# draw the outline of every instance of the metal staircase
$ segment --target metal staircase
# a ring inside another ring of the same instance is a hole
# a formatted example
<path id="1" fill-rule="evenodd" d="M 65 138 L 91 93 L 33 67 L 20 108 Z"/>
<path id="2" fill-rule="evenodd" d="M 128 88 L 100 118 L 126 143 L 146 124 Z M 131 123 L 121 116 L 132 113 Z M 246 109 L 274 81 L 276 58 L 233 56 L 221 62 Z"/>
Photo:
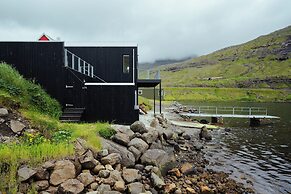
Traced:
<path id="1" fill-rule="evenodd" d="M 61 122 L 80 122 L 83 114 L 85 110 L 85 108 L 65 108 L 60 119 Z"/>

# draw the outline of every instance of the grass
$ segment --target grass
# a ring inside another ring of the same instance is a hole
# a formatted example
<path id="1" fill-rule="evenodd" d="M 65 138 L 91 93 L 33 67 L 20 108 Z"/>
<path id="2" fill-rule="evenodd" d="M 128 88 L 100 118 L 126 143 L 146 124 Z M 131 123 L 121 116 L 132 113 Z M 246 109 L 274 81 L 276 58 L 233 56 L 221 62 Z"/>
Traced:
<path id="1" fill-rule="evenodd" d="M 200 88 L 180 87 L 174 88 L 176 87 L 165 87 L 165 100 L 169 101 L 190 100 L 194 100 L 203 102 L 210 101 L 241 101 L 264 102 L 279 102 L 290 101 L 290 95 L 288 91 L 284 90 L 260 89 L 253 89 L 231 88 Z"/>
<path id="2" fill-rule="evenodd" d="M 138 96 L 138 103 L 140 104 L 144 104 L 146 109 L 146 111 L 152 110 L 153 104 L 152 100 L 149 99 L 141 96 Z"/>
<path id="3" fill-rule="evenodd" d="M 226 88 L 281 89 L 291 89 L 291 84 L 289 80 L 291 77 L 291 56 L 290 51 L 287 60 L 281 61 L 277 59 L 276 49 L 282 49 L 283 42 L 287 41 L 291 34 L 291 26 L 264 36 L 259 37 L 246 43 L 222 49 L 212 53 L 179 63 L 159 67 L 161 71 L 161 78 L 164 87 L 191 87 L 195 88 L 200 87 Z M 216 98 L 210 91 L 205 94 L 208 99 L 224 98 L 221 96 Z M 277 97 L 270 97 L 278 100 L 282 99 L 281 91 L 275 92 L 268 91 L 267 93 L 275 93 L 280 95 Z M 177 96 L 181 96 L 181 98 L 189 98 L 189 95 L 184 97 L 178 94 L 173 95 L 169 97 L 173 98 L 177 98 Z M 145 70 L 139 77 L 146 77 L 146 71 Z M 244 95 L 239 98 L 253 99 Z M 203 98 L 198 94 L 193 97 Z M 260 101 L 264 99 L 268 100 L 271 98 L 267 97 L 260 100 Z M 256 83 L 252 80 L 261 80 Z M 230 89 L 220 90 L 223 91 L 227 91 Z M 262 95 L 267 95 L 264 91 Z M 223 94 L 227 97 L 228 93 Z M 245 89 L 240 92 L 244 93 Z M 186 91 L 181 93 L 183 94 L 187 92 Z"/>
<path id="4" fill-rule="evenodd" d="M 108 123 L 84 123 L 80 124 L 70 123 L 61 123 L 58 119 L 61 113 L 61 108 L 59 103 L 53 99 L 38 85 L 32 81 L 26 80 L 12 67 L 4 63 L 0 63 L 0 105 L 19 113 L 30 123 L 30 127 L 34 129 L 38 129 L 39 134 L 35 135 L 23 136 L 19 140 L 19 142 L 14 142 L 7 144 L 0 144 L 0 192 L 17 193 L 17 188 L 18 184 L 16 174 L 19 166 L 25 164 L 34 167 L 48 160 L 63 158 L 74 154 L 74 142 L 78 137 L 82 138 L 87 141 L 87 146 L 93 150 L 98 151 L 101 147 L 101 143 L 98 135 L 100 131 L 110 132 L 110 128 Z"/>

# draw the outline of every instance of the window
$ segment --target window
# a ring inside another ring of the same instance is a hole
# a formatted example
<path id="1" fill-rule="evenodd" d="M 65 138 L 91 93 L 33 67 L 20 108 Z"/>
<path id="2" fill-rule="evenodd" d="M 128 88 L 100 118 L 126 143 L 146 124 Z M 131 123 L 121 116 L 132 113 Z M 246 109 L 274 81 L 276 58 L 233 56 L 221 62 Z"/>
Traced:
<path id="1" fill-rule="evenodd" d="M 130 69 L 129 62 L 129 55 L 123 55 L 123 73 L 124 73 L 128 74 Z"/>

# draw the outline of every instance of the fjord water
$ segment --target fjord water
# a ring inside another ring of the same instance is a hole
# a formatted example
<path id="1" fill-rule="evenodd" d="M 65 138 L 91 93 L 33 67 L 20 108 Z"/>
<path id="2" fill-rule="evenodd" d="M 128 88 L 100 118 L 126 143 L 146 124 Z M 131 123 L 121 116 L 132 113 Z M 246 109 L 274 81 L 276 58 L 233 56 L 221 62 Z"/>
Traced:
<path id="1" fill-rule="evenodd" d="M 249 127 L 249 119 L 224 119 L 224 127 L 229 127 L 231 132 L 225 132 L 225 130 L 217 130 L 212 132 L 214 139 L 207 144 L 206 155 L 210 162 L 210 168 L 219 171 L 229 172 L 231 177 L 240 182 L 244 183 L 245 185 L 254 189 L 256 193 L 291 193 L 291 103 L 261 103 L 239 102 L 197 103 L 188 101 L 182 103 L 190 106 L 225 106 L 230 107 L 234 106 L 251 107 L 263 107 L 267 108 L 270 115 L 279 116 L 280 120 L 275 120 L 270 124 L 254 128 Z"/>

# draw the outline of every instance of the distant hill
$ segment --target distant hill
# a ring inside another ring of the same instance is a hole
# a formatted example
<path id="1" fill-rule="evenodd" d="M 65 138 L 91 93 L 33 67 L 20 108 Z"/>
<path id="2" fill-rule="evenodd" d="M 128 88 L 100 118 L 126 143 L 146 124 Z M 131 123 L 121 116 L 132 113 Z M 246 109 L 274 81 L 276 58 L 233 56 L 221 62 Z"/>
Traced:
<path id="1" fill-rule="evenodd" d="M 193 55 L 191 56 L 190 56 L 178 59 L 160 59 L 153 61 L 155 62 L 150 63 L 148 62 L 144 63 L 140 63 L 139 65 L 139 69 L 142 70 L 146 70 L 150 69 L 164 65 L 176 63 L 183 62 L 191 59 L 197 57 L 197 55 Z"/>
<path id="2" fill-rule="evenodd" d="M 249 88 L 270 88 L 281 89 L 283 88 L 290 89 L 291 85 L 291 26 L 274 32 L 267 35 L 261 36 L 253 40 L 246 43 L 225 48 L 214 52 L 210 54 L 185 61 L 161 66 L 161 77 L 163 80 L 163 85 L 170 87 L 226 87 Z"/>

